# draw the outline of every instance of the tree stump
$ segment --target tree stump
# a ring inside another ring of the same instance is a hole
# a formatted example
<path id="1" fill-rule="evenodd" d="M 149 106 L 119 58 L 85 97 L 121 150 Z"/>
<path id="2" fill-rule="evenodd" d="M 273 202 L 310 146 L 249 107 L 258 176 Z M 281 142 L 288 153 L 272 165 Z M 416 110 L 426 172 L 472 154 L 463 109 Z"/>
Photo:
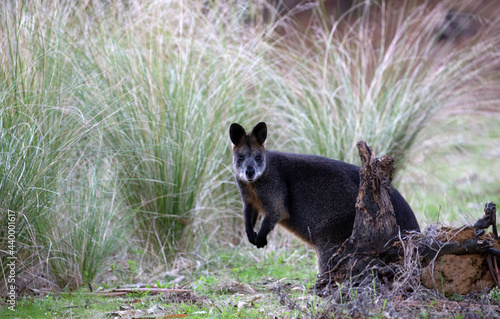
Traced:
<path id="1" fill-rule="evenodd" d="M 373 276 L 383 277 L 385 282 L 389 282 L 397 272 L 403 269 L 407 254 L 414 255 L 421 270 L 417 272 L 421 282 L 429 288 L 436 289 L 447 294 L 464 294 L 490 288 L 500 283 L 500 272 L 497 265 L 497 257 L 500 258 L 500 248 L 496 226 L 496 205 L 491 202 L 485 205 L 484 214 L 473 226 L 465 226 L 458 228 L 429 226 L 424 233 L 414 233 L 410 236 L 400 236 L 393 207 L 390 200 L 391 180 L 393 169 L 393 159 L 388 156 L 377 158 L 370 147 L 363 141 L 356 144 L 361 158 L 360 186 L 356 204 L 356 214 L 352 234 L 329 259 L 328 270 L 318 276 L 316 286 L 317 292 L 324 295 L 328 293 L 327 287 L 348 281 L 354 285 L 372 281 Z M 484 231 L 491 226 L 493 227 L 493 234 Z"/>
<path id="2" fill-rule="evenodd" d="M 370 274 L 373 269 L 383 265 L 385 261 L 381 253 L 386 251 L 398 234 L 398 229 L 394 212 L 390 198 L 391 181 L 393 169 L 393 157 L 386 156 L 379 158 L 375 157 L 371 147 L 363 141 L 359 141 L 357 145 L 361 160 L 360 179 L 360 187 L 356 203 L 356 215 L 352 235 L 342 244 L 338 250 L 329 260 L 330 270 L 318 276 L 317 288 L 323 287 L 331 283 L 342 282 L 347 279 L 355 279 L 364 274 Z"/>

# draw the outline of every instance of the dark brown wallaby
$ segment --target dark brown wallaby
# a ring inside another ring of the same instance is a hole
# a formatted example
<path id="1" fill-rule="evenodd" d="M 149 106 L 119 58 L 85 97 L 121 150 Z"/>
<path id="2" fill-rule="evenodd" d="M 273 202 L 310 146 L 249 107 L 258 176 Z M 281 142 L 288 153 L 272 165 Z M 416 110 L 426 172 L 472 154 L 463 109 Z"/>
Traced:
<path id="1" fill-rule="evenodd" d="M 260 121 L 248 135 L 240 124 L 233 123 L 229 130 L 230 138 L 233 144 L 233 164 L 235 176 L 243 204 L 246 230 L 249 241 L 260 249 L 268 243 L 266 237 L 276 224 L 280 224 L 314 248 L 318 256 L 318 270 L 320 274 L 327 271 L 328 260 L 341 243 L 352 234 L 355 215 L 355 205 L 360 183 L 359 167 L 332 159 L 319 156 L 284 153 L 265 150 L 264 143 L 267 137 L 267 125 Z M 413 212 L 405 200 L 396 189 L 391 188 L 391 201 L 394 208 L 397 223 L 402 230 L 420 230 Z M 254 229 L 259 214 L 264 216 L 260 230 L 256 233 Z"/>

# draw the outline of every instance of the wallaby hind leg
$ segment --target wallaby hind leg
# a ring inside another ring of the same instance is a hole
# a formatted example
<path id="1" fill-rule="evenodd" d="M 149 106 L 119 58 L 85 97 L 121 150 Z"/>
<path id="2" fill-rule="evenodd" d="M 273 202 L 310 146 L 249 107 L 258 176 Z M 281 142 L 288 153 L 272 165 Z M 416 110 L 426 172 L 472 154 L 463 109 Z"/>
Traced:
<path id="1" fill-rule="evenodd" d="M 335 246 L 327 248 L 317 252 L 318 260 L 318 280 L 324 276 L 331 270 L 334 265 L 331 265 L 330 260 L 334 253 L 338 250 L 339 246 L 340 245 L 335 245 Z"/>

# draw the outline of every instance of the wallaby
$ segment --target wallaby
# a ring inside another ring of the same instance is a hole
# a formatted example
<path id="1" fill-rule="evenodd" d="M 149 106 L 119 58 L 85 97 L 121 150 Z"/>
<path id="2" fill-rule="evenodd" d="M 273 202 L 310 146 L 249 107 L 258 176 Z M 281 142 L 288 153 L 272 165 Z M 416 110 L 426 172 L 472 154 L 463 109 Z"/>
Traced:
<path id="1" fill-rule="evenodd" d="M 329 270 L 328 261 L 339 245 L 352 234 L 355 215 L 355 205 L 360 184 L 359 167 L 340 161 L 320 156 L 285 153 L 266 150 L 264 146 L 267 136 L 267 126 L 263 121 L 255 126 L 249 135 L 240 124 L 234 123 L 230 126 L 229 133 L 233 148 L 233 164 L 236 181 L 239 189 L 244 209 L 244 216 L 247 236 L 251 243 L 260 248 L 266 246 L 268 233 L 273 230 L 276 224 L 280 224 L 314 248 L 318 256 L 318 267 L 319 275 Z M 401 230 L 412 230 L 421 231 L 413 212 L 405 200 L 396 189 L 391 188 L 391 201 L 394 208 L 397 223 Z M 260 229 L 257 234 L 254 229 L 259 214 L 264 216 Z"/>

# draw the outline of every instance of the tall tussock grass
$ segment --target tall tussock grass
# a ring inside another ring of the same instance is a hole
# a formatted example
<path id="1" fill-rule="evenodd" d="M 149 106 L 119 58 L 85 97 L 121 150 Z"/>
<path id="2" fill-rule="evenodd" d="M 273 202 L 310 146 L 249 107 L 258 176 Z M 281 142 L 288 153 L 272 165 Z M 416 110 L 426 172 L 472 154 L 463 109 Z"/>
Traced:
<path id="1" fill-rule="evenodd" d="M 49 214 L 57 194 L 57 184 L 60 177 L 60 168 L 65 159 L 66 150 L 72 139 L 71 132 L 65 132 L 65 126 L 57 127 L 65 121 L 57 117 L 61 96 L 61 82 L 57 76 L 59 68 L 53 64 L 44 69 L 41 65 L 51 59 L 44 53 L 46 48 L 40 45 L 40 38 L 34 34 L 33 24 L 21 14 L 16 14 L 16 8 L 6 6 L 2 8 L 2 53 L 1 79 L 0 142 L 0 210 L 2 225 L 0 232 L 0 243 L 2 251 L 2 260 L 0 276 L 4 275 L 8 256 L 7 247 L 12 247 L 8 239 L 8 215 L 15 214 L 15 236 L 13 244 L 18 263 L 16 271 L 33 266 L 41 257 L 48 241 L 47 233 L 51 228 Z M 55 124 L 54 130 L 48 129 Z"/>
<path id="2" fill-rule="evenodd" d="M 86 50 L 75 50 L 74 61 L 78 61 L 77 70 L 85 80 L 86 88 L 77 93 L 78 103 L 95 107 L 87 107 L 90 116 L 105 119 L 108 129 L 104 134 L 104 139 L 120 170 L 119 178 L 123 187 L 125 201 L 135 214 L 134 222 L 144 249 L 164 263 L 170 262 L 175 252 L 202 243 L 202 236 L 208 235 L 202 230 L 215 219 L 216 227 L 225 214 L 220 214 L 229 199 L 228 193 L 235 195 L 233 187 L 226 184 L 231 178 L 227 167 L 230 160 L 226 131 L 231 122 L 246 116 L 259 117 L 263 109 L 258 97 L 267 95 L 264 54 L 267 48 L 259 37 L 255 37 L 237 14 L 216 11 L 202 12 L 205 7 L 180 2 L 166 3 L 157 1 L 138 7 L 139 17 L 128 11 L 109 20 L 116 22 L 115 27 L 108 29 L 108 23 L 95 31 L 98 35 L 88 38 Z M 135 20 L 147 20 L 147 23 L 136 23 Z M 113 37 L 113 33 L 121 33 L 120 38 Z"/>
<path id="3" fill-rule="evenodd" d="M 269 148 L 324 155 L 356 164 L 355 143 L 364 138 L 378 153 L 393 155 L 401 168 L 419 135 L 436 115 L 458 107 L 469 110 L 489 102 L 494 97 L 482 95 L 480 87 L 495 87 L 495 77 L 486 72 L 498 53 L 498 35 L 471 42 L 461 49 L 435 41 L 429 15 L 419 7 L 407 14 L 395 17 L 387 14 L 385 4 L 358 5 L 359 17 L 331 21 L 323 15 L 307 37 L 278 36 L 274 28 L 290 30 L 289 17 L 273 16 L 267 24 L 254 25 L 261 2 L 221 1 L 69 1 L 10 1 L 2 6 L 1 46 L 0 143 L 0 218 L 5 226 L 9 210 L 16 213 L 17 274 L 28 282 L 42 275 L 58 288 L 73 287 L 103 279 L 114 258 L 134 258 L 134 251 L 145 252 L 141 268 L 170 267 L 178 254 L 201 254 L 229 243 L 239 244 L 243 235 L 239 201 L 231 170 L 231 148 L 227 131 L 232 121 L 250 127 L 262 119 L 270 123 Z M 0 231 L 2 262 L 5 266 L 6 229 L 3 225 Z"/>
<path id="4" fill-rule="evenodd" d="M 60 274 L 67 275 L 68 269 L 77 268 L 77 283 L 82 283 L 82 277 L 88 281 L 97 273 L 94 269 L 110 252 L 99 251 L 86 265 L 84 260 L 95 246 L 106 245 L 121 229 L 101 222 L 110 212 L 100 210 L 99 217 L 80 214 L 73 221 L 77 208 L 70 202 L 74 198 L 83 198 L 89 194 L 103 192 L 100 186 L 104 181 L 78 188 L 99 162 L 88 165 L 82 164 L 99 150 L 94 138 L 99 137 L 99 123 L 85 116 L 74 104 L 72 96 L 82 82 L 70 76 L 71 70 L 67 68 L 66 48 L 62 36 L 66 16 L 58 16 L 57 12 L 43 6 L 31 6 L 31 2 L 12 1 L 1 5 L 2 20 L 1 31 L 0 132 L 0 218 L 2 225 L 0 230 L 1 272 L 2 289 L 7 286 L 7 274 L 11 275 L 12 267 L 5 268 L 14 256 L 17 292 L 25 291 L 27 283 L 35 282 L 42 285 L 50 285 L 57 281 L 63 288 L 69 280 L 56 281 Z M 86 239 L 80 235 L 75 242 L 66 238 L 83 233 L 90 237 L 87 241 L 93 243 L 85 247 L 78 242 Z M 83 200 L 85 208 L 79 211 L 87 211 L 97 204 L 94 199 Z M 99 223 L 99 231 L 94 232 L 88 224 Z M 114 245 L 112 254 L 119 251 L 119 245 Z M 67 256 L 79 256 L 77 262 Z M 14 228 L 9 228 L 13 216 Z"/>
<path id="5" fill-rule="evenodd" d="M 48 265 L 53 276 L 55 283 L 60 287 L 66 287 L 75 288 L 83 284 L 91 283 L 105 273 L 113 261 L 111 256 L 123 253 L 123 243 L 127 241 L 126 235 L 131 231 L 129 218 L 125 215 L 119 187 L 116 169 L 113 169 L 110 161 L 100 154 L 101 150 L 97 146 L 95 150 L 82 155 L 77 160 L 84 169 L 80 168 L 61 183 L 65 191 L 55 210 L 59 213 L 51 215 L 52 230 L 51 235 L 54 244 L 48 253 Z M 83 174 L 75 177 L 74 174 Z"/>
<path id="6" fill-rule="evenodd" d="M 491 77 L 491 69 L 499 66 L 498 54 L 500 37 L 491 30 L 482 31 L 486 35 L 458 45 L 455 41 L 439 41 L 440 30 L 450 25 L 442 17 L 447 7 L 437 5 L 432 10 L 424 6 L 412 5 L 413 1 L 405 1 L 396 6 L 382 2 L 370 2 L 346 12 L 343 17 L 332 21 L 320 11 L 316 14 L 322 23 L 308 33 L 309 40 L 303 40 L 303 33 L 298 33 L 299 40 L 293 40 L 293 34 L 289 35 L 292 45 L 286 48 L 291 52 L 285 61 L 283 88 L 276 100 L 281 109 L 289 111 L 289 123 L 300 137 L 297 141 L 298 149 L 339 159 L 356 164 L 360 161 L 355 146 L 356 142 L 363 139 L 373 146 L 376 154 L 387 154 L 394 157 L 397 169 L 404 164 L 412 149 L 418 135 L 432 120 L 435 115 L 451 114 L 460 111 L 472 112 L 483 107 L 498 105 L 498 96 L 485 94 L 485 88 L 491 89 L 498 86 L 498 78 Z M 494 21 L 489 21 L 483 29 L 497 29 Z M 352 20 L 352 11 L 356 11 L 361 17 Z"/>

